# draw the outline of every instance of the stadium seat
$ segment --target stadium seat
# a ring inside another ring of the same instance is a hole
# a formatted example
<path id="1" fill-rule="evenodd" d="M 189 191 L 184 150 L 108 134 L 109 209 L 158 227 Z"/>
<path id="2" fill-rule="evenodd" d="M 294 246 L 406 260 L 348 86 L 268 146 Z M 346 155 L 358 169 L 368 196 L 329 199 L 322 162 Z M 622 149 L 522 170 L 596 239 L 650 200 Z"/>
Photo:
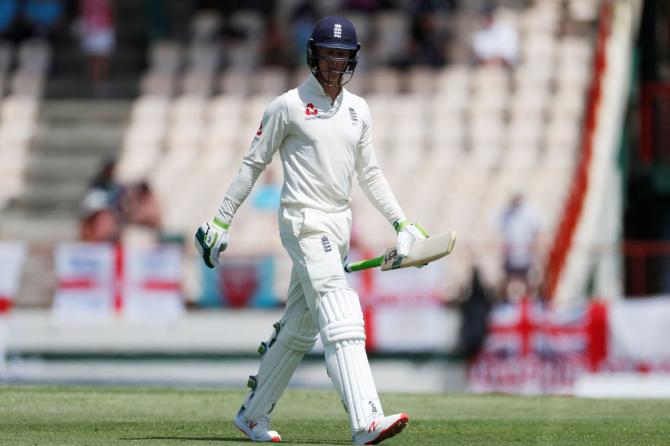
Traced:
<path id="1" fill-rule="evenodd" d="M 218 12 L 211 10 L 204 10 L 196 13 L 191 20 L 190 28 L 190 36 L 192 41 L 200 43 L 208 43 L 213 41 L 217 37 L 222 25 L 222 18 Z"/>
<path id="2" fill-rule="evenodd" d="M 151 44 L 149 48 L 149 72 L 160 73 L 169 75 L 173 75 L 180 69 L 181 63 L 181 48 L 178 42 L 162 40 Z"/>
<path id="3" fill-rule="evenodd" d="M 163 121 L 167 119 L 167 114 L 169 107 L 169 101 L 166 97 L 150 95 L 142 95 L 133 104 L 131 111 L 130 121 L 131 125 L 138 123 L 154 123 L 158 121 Z"/>
<path id="4" fill-rule="evenodd" d="M 412 67 L 407 74 L 407 89 L 410 94 L 419 94 L 425 96 L 433 96 L 436 91 L 436 84 L 435 79 L 436 70 L 424 67 Z"/>
<path id="5" fill-rule="evenodd" d="M 403 12 L 397 11 L 381 11 L 372 16 L 374 32 L 376 33 L 375 45 L 371 48 L 373 58 L 377 64 L 387 64 L 400 61 L 406 57 L 407 53 L 407 45 L 409 33 L 409 22 Z"/>
<path id="6" fill-rule="evenodd" d="M 214 85 L 214 76 L 210 71 L 188 70 L 180 79 L 180 86 L 179 90 L 183 95 L 208 97 L 212 94 Z"/>
<path id="7" fill-rule="evenodd" d="M 545 94 L 550 90 L 552 81 L 555 74 L 553 61 L 549 60 L 544 62 L 531 61 L 527 61 L 516 67 L 513 74 L 514 82 L 517 92 L 527 90 L 541 94 Z"/>
<path id="8" fill-rule="evenodd" d="M 196 95 L 182 95 L 173 101 L 170 109 L 169 116 L 171 122 L 176 123 L 183 121 L 187 121 L 191 122 L 196 121 L 203 122 L 205 116 L 207 101 L 204 97 Z"/>
<path id="9" fill-rule="evenodd" d="M 493 144 L 497 144 L 504 141 L 505 124 L 503 120 L 503 116 L 499 114 L 487 114 L 473 115 L 469 121 L 468 130 L 469 140 L 476 145 L 479 143 L 485 144 L 489 143 Z"/>
<path id="10" fill-rule="evenodd" d="M 176 90 L 176 79 L 175 75 L 158 72 L 147 72 L 142 77 L 140 81 L 140 92 L 142 96 L 161 96 L 167 98 L 175 94 Z"/>
<path id="11" fill-rule="evenodd" d="M 476 91 L 501 91 L 508 92 L 510 81 L 508 73 L 504 67 L 494 66 L 480 66 L 475 69 L 472 74 L 473 78 L 473 89 Z"/>
<path id="12" fill-rule="evenodd" d="M 597 19 L 599 2 L 592 0 L 569 0 L 568 5 L 569 16 L 576 21 L 591 22 Z"/>
<path id="13" fill-rule="evenodd" d="M 507 109 L 510 100 L 508 90 L 505 88 L 497 88 L 493 89 L 478 89 L 470 99 L 470 113 L 475 116 L 495 115 L 498 116 L 504 114 Z"/>
<path id="14" fill-rule="evenodd" d="M 590 69 L 590 63 L 593 53 L 593 49 L 592 42 L 587 38 L 575 36 L 565 36 L 560 40 L 558 57 L 561 64 L 568 64 L 572 62 L 582 65 L 586 65 Z"/>
<path id="15" fill-rule="evenodd" d="M 44 87 L 44 73 L 39 73 L 27 71 L 16 71 L 11 78 L 10 83 L 10 92 L 13 94 L 34 97 L 38 97 L 42 95 Z"/>
<path id="16" fill-rule="evenodd" d="M 464 65 L 451 65 L 444 68 L 437 73 L 436 80 L 436 87 L 438 92 L 454 90 L 466 91 L 469 90 L 472 77 L 469 68 Z"/>
<path id="17" fill-rule="evenodd" d="M 543 117 L 549 104 L 553 104 L 553 100 L 550 101 L 550 91 L 547 89 L 540 89 L 528 88 L 528 84 L 523 84 L 521 88 L 516 90 L 510 101 L 509 109 L 509 113 L 512 119 L 519 118 L 530 115 L 534 116 Z"/>
<path id="18" fill-rule="evenodd" d="M 288 75 L 285 69 L 277 68 L 265 68 L 256 75 L 254 80 L 255 84 L 254 91 L 261 95 L 274 97 L 284 93 L 288 90 Z"/>
<path id="19" fill-rule="evenodd" d="M 22 121 L 35 122 L 37 115 L 39 105 L 37 99 L 33 97 L 27 96 L 12 95 L 5 98 L 1 105 L 1 122 L 14 121 Z"/>
<path id="20" fill-rule="evenodd" d="M 428 125 L 426 139 L 428 150 L 432 151 L 439 150 L 444 147 L 463 147 L 466 139 L 465 125 L 461 115 L 455 114 L 446 114 L 438 112 L 429 117 L 427 121 Z"/>
<path id="21" fill-rule="evenodd" d="M 50 65 L 52 56 L 50 48 L 46 41 L 35 39 L 31 39 L 22 43 L 19 48 L 17 56 L 17 65 L 20 71 L 36 75 L 44 76 L 46 73 Z"/>
<path id="22" fill-rule="evenodd" d="M 544 121 L 542 115 L 523 115 L 519 114 L 513 116 L 507 127 L 506 144 L 509 148 L 513 148 L 516 144 L 525 145 L 539 146 L 544 128 Z"/>
<path id="23" fill-rule="evenodd" d="M 347 14 L 347 18 L 351 21 L 354 26 L 356 30 L 357 37 L 359 41 L 365 43 L 369 41 L 371 36 L 371 22 L 366 14 L 353 11 L 349 11 Z"/>
<path id="24" fill-rule="evenodd" d="M 366 96 L 368 91 L 368 73 L 362 66 L 357 66 L 354 76 L 346 83 L 344 87 L 349 91 L 357 95 L 362 96 Z M 293 88 L 294 85 L 299 85 L 305 80 L 302 78 L 297 82 L 289 86 L 289 88 Z"/>
<path id="25" fill-rule="evenodd" d="M 260 63 L 260 42 L 256 41 L 244 41 L 238 42 L 236 41 L 229 44 L 225 52 L 225 58 L 224 62 L 227 70 L 244 76 L 248 76 L 256 71 Z"/>
<path id="26" fill-rule="evenodd" d="M 218 70 L 221 63 L 221 45 L 217 43 L 197 43 L 193 42 L 187 49 L 187 66 L 190 71 L 206 73 L 211 74 Z"/>
<path id="27" fill-rule="evenodd" d="M 249 74 L 245 72 L 232 69 L 228 69 L 221 74 L 219 82 L 219 89 L 221 94 L 228 96 L 247 96 L 251 94 L 253 87 Z"/>
<path id="28" fill-rule="evenodd" d="M 526 34 L 522 41 L 522 59 L 528 63 L 532 62 L 534 64 L 547 64 L 551 65 L 553 61 L 557 47 L 557 43 L 555 37 L 551 34 L 543 31 L 541 32 L 534 32 Z"/>
<path id="29" fill-rule="evenodd" d="M 573 117 L 557 117 L 548 123 L 547 131 L 545 137 L 545 145 L 548 147 L 563 147 L 563 151 L 575 153 L 580 133 L 579 121 Z"/>
<path id="30" fill-rule="evenodd" d="M 519 25 L 520 30 L 524 33 L 541 32 L 548 32 L 553 34 L 557 32 L 560 22 L 561 17 L 560 4 L 557 2 L 544 2 L 538 3 L 522 12 L 520 16 Z"/>
<path id="31" fill-rule="evenodd" d="M 379 68 L 371 71 L 368 75 L 368 90 L 370 94 L 394 95 L 401 92 L 402 84 L 402 80 L 400 74 L 397 70 L 386 68 Z"/>
<path id="32" fill-rule="evenodd" d="M 549 115 L 551 119 L 561 119 L 566 118 L 576 120 L 581 119 L 585 105 L 585 98 L 584 94 L 581 90 L 572 88 L 562 87 L 555 94 L 549 109 Z"/>

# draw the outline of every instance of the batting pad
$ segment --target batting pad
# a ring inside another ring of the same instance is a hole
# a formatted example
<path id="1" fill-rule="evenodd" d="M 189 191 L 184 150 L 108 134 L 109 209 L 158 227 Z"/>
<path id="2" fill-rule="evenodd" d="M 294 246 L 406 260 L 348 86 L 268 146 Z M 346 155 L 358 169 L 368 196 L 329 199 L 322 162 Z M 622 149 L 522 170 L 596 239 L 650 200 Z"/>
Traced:
<path id="1" fill-rule="evenodd" d="M 329 293 L 321 298 L 318 313 L 321 338 L 324 345 L 326 365 L 332 382 L 340 396 L 349 415 L 352 432 L 366 428 L 371 418 L 383 415 L 382 407 L 376 389 L 365 350 L 365 337 L 363 317 L 358 296 L 352 289 L 344 288 Z"/>
<path id="2" fill-rule="evenodd" d="M 311 350 L 316 340 L 317 331 L 309 311 L 304 314 L 282 322 L 278 330 L 273 335 L 268 343 L 269 347 L 262 356 L 258 374 L 255 380 L 255 387 L 247 396 L 243 405 L 243 418 L 247 421 L 254 421 L 270 412 L 283 393 L 296 369 L 305 354 Z"/>

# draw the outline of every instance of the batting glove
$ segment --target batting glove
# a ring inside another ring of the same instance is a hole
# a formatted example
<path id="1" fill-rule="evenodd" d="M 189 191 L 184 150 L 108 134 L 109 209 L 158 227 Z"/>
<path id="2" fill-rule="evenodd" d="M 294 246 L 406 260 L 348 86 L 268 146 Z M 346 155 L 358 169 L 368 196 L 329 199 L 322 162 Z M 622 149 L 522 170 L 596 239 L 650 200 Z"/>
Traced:
<path id="1" fill-rule="evenodd" d="M 228 230 L 230 225 L 215 217 L 212 221 L 203 223 L 196 232 L 195 237 L 195 245 L 200 255 L 203 259 L 206 265 L 210 268 L 214 268 L 219 262 L 219 255 L 227 248 L 229 237 Z"/>
<path id="2" fill-rule="evenodd" d="M 416 240 L 428 238 L 428 233 L 419 223 L 410 223 L 406 221 L 396 221 L 394 225 L 397 232 L 397 238 L 396 249 L 398 256 L 405 257 L 409 255 L 412 243 Z"/>

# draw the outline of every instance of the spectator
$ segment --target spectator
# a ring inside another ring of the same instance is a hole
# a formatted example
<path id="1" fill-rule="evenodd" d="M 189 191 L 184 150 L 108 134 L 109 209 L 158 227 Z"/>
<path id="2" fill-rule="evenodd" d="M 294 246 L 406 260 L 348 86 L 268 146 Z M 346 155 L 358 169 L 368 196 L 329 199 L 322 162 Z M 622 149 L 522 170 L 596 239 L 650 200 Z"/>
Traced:
<path id="1" fill-rule="evenodd" d="M 96 174 L 89 185 L 89 189 L 94 190 L 101 190 L 107 193 L 109 202 L 116 211 L 121 213 L 121 200 L 124 193 L 124 187 L 115 180 L 115 176 L 116 160 L 112 159 L 107 159 Z"/>
<path id="2" fill-rule="evenodd" d="M 123 207 L 124 213 L 128 222 L 158 231 L 161 229 L 161 217 L 160 208 L 157 200 L 147 181 L 141 181 L 140 183 L 128 188 L 123 198 Z"/>
<path id="3" fill-rule="evenodd" d="M 152 42 L 168 38 L 170 34 L 170 28 L 166 0 L 144 0 L 144 6 L 146 13 L 144 17 L 145 29 L 145 34 L 149 42 Z"/>
<path id="4" fill-rule="evenodd" d="M 360 11 L 368 13 L 372 13 L 378 10 L 382 5 L 383 1 L 379 0 L 346 0 L 346 9 L 354 11 Z"/>
<path id="5" fill-rule="evenodd" d="M 105 203 L 115 212 L 118 223 L 125 233 L 128 226 L 132 226 L 133 232 L 142 232 L 144 239 L 155 239 L 162 228 L 162 222 L 159 204 L 148 182 L 142 181 L 136 184 L 125 186 L 115 180 L 115 174 L 116 160 L 108 159 L 104 163 L 89 185 L 89 194 L 96 196 L 100 192 L 106 195 Z"/>
<path id="6" fill-rule="evenodd" d="M 276 20 L 270 17 L 266 22 L 262 48 L 262 57 L 264 66 L 269 66 L 287 68 L 291 61 L 287 53 L 287 43 L 280 27 Z"/>
<path id="7" fill-rule="evenodd" d="M 110 0 L 80 0 L 80 31 L 81 43 L 83 51 L 88 58 L 89 74 L 95 94 L 103 94 L 104 86 L 106 81 L 110 57 L 115 45 L 115 23 Z"/>
<path id="8" fill-rule="evenodd" d="M 123 203 L 122 207 L 124 216 L 123 239 L 123 244 L 141 247 L 148 247 L 155 246 L 162 238 L 162 221 L 160 209 L 157 199 L 149 185 L 146 181 L 142 181 L 137 184 L 127 187 L 123 196 Z"/>
<path id="9" fill-rule="evenodd" d="M 503 241 L 504 269 L 506 277 L 505 282 L 505 294 L 509 297 L 522 297 L 530 292 L 529 281 L 529 273 L 532 267 L 536 266 L 537 260 L 538 245 L 541 226 L 540 218 L 534 208 L 527 204 L 520 193 L 515 193 L 499 217 L 498 225 Z"/>
<path id="10" fill-rule="evenodd" d="M 80 205 L 80 240 L 88 242 L 110 242 L 115 243 L 119 241 L 121 233 L 121 228 L 118 215 L 111 202 L 110 203 L 108 194 L 103 190 L 97 189 L 91 189 L 87 194 Z"/>
<path id="11" fill-rule="evenodd" d="M 440 30 L 437 21 L 437 14 L 433 6 L 424 2 L 417 2 L 416 11 L 412 17 L 411 36 L 409 48 L 410 60 L 410 64 L 438 68 L 442 66 L 446 63 L 446 56 L 447 45 L 449 38 L 445 31 Z"/>
<path id="12" fill-rule="evenodd" d="M 312 2 L 305 0 L 295 7 L 291 15 L 291 25 L 292 29 L 291 33 L 294 41 L 294 62 L 296 65 L 304 61 L 304 54 L 314 26 L 319 17 L 318 13 Z"/>
<path id="13" fill-rule="evenodd" d="M 518 31 L 508 23 L 496 19 L 493 8 L 486 8 L 483 13 L 482 18 L 482 28 L 474 34 L 472 44 L 475 63 L 489 65 L 502 65 L 506 67 L 511 67 L 518 61 L 519 53 L 519 38 Z"/>
<path id="14" fill-rule="evenodd" d="M 62 0 L 26 0 L 23 11 L 27 23 L 31 30 L 31 34 L 35 37 L 42 38 L 53 41 L 61 24 L 64 11 L 64 6 Z"/>
<path id="15" fill-rule="evenodd" d="M 486 337 L 488 317 L 491 309 L 491 301 L 490 294 L 482 282 L 478 268 L 474 267 L 469 289 L 466 300 L 462 304 L 460 309 L 461 315 L 461 321 L 459 339 L 458 353 L 469 359 L 473 359 L 479 351 Z"/>
<path id="16" fill-rule="evenodd" d="M 0 39 L 5 40 L 16 41 L 17 35 L 17 27 L 19 19 L 19 4 L 18 0 L 0 0 Z"/>

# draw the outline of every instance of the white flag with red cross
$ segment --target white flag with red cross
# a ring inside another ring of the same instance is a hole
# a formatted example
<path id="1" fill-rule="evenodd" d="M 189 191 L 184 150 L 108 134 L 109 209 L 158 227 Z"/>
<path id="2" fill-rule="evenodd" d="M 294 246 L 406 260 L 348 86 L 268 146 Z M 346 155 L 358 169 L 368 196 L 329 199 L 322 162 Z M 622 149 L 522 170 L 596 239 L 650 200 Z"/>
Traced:
<path id="1" fill-rule="evenodd" d="M 149 249 L 125 248 L 123 246 L 103 243 L 65 243 L 58 246 L 55 253 L 56 272 L 58 283 L 53 305 L 53 316 L 60 320 L 81 320 L 88 321 L 121 317 L 135 319 L 172 319 L 183 313 L 183 301 L 181 288 L 182 253 L 177 246 L 160 246 Z"/>
<path id="2" fill-rule="evenodd" d="M 5 319 L 9 314 L 13 305 L 14 300 L 19 288 L 20 279 L 26 257 L 26 245 L 22 242 L 0 242 L 0 373 L 5 367 L 6 348 L 7 342 L 6 323 Z"/>
<path id="3" fill-rule="evenodd" d="M 12 308 L 14 299 L 18 291 L 21 273 L 26 259 L 26 245 L 22 242 L 12 241 L 10 242 L 0 242 L 0 317 L 8 314 Z"/>

